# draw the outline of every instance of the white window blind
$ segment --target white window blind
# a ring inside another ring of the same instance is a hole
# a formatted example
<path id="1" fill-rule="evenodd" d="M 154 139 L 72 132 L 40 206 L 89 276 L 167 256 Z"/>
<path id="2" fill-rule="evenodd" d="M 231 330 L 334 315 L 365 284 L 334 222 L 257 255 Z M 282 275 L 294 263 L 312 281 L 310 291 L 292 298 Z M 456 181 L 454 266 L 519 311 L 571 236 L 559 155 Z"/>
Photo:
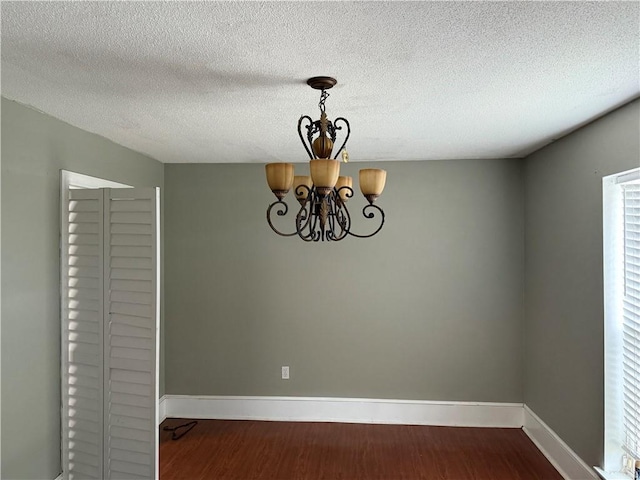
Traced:
<path id="1" fill-rule="evenodd" d="M 604 404 L 605 408 L 604 437 L 604 456 L 603 471 L 614 474 L 622 474 L 622 478 L 631 478 L 635 460 L 640 459 L 640 167 L 632 170 L 608 176 L 603 178 L 603 236 L 604 310 L 604 371 L 605 375 Z"/>
<path id="2" fill-rule="evenodd" d="M 623 415 L 623 448 L 635 458 L 640 458 L 640 183 L 627 183 L 622 185 L 623 215 L 623 270 L 624 292 L 622 298 L 622 323 Z"/>

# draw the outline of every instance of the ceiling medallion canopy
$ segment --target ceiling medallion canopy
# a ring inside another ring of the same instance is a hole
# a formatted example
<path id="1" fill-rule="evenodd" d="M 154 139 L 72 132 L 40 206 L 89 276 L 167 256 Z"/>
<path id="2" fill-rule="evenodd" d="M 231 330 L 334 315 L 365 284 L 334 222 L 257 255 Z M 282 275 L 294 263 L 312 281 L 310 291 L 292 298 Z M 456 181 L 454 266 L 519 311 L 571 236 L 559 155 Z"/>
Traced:
<path id="1" fill-rule="evenodd" d="M 319 106 L 321 119 L 315 121 L 307 115 L 303 115 L 298 122 L 298 134 L 310 159 L 309 165 L 310 175 L 294 175 L 294 165 L 289 163 L 270 163 L 265 166 L 268 185 L 278 199 L 267 208 L 267 220 L 273 231 L 282 236 L 297 236 L 306 241 L 338 241 L 350 236 L 361 238 L 368 238 L 378 233 L 382 228 L 385 218 L 384 211 L 374 203 L 384 189 L 386 178 L 386 171 L 379 169 L 360 169 L 359 174 L 360 190 L 369 203 L 362 210 L 363 218 L 377 220 L 377 226 L 370 234 L 357 234 L 351 231 L 351 216 L 346 205 L 348 200 L 353 197 L 353 178 L 348 176 L 340 176 L 340 162 L 337 158 L 339 154 L 344 162 L 348 162 L 348 154 L 345 148 L 350 135 L 350 125 L 346 118 L 338 117 L 333 122 L 328 119 L 325 110 L 325 102 L 329 95 L 327 91 L 338 82 L 332 77 L 312 77 L 306 83 L 313 88 L 321 91 Z M 295 231 L 288 233 L 284 233 L 275 228 L 272 222 L 272 211 L 278 216 L 285 216 L 288 212 L 288 205 L 282 200 L 292 188 L 300 206 L 295 219 Z M 344 133 L 344 141 L 331 159 L 338 132 Z"/>

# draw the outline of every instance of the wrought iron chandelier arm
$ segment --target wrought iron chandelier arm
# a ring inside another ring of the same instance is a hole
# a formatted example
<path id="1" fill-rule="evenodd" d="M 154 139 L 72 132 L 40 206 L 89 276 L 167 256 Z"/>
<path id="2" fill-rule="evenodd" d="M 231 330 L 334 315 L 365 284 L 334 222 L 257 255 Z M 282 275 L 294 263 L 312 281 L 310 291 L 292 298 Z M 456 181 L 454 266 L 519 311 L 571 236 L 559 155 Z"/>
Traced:
<path id="1" fill-rule="evenodd" d="M 303 204 L 302 205 L 303 209 L 306 204 L 310 202 L 311 198 L 312 190 L 309 186 L 302 184 L 295 187 L 294 192 L 297 198 L 304 196 L 305 199 Z"/>
<path id="2" fill-rule="evenodd" d="M 354 192 L 352 188 L 348 186 L 343 186 L 336 190 L 336 193 L 339 197 L 344 192 L 344 196 L 348 199 L 352 198 L 354 194 Z M 339 202 L 339 203 L 345 206 L 346 208 L 346 206 L 340 197 Z"/>
<path id="3" fill-rule="evenodd" d="M 317 217 L 314 213 L 316 203 L 313 189 L 305 185 L 301 185 L 296 188 L 296 194 L 302 194 L 305 190 L 308 192 L 304 201 L 296 217 L 296 227 L 298 236 L 303 240 L 308 242 L 315 241 L 315 228 Z"/>
<path id="4" fill-rule="evenodd" d="M 314 159 L 314 156 L 312 152 L 312 148 L 311 141 L 309 141 L 309 147 L 305 142 L 304 136 L 302 131 L 303 127 L 307 129 L 308 133 L 313 127 L 314 122 L 311 117 L 307 115 L 300 116 L 298 123 L 298 130 L 299 136 L 304 147 L 310 159 Z M 309 123 L 309 125 L 303 126 L 302 122 L 306 119 Z"/>
<path id="5" fill-rule="evenodd" d="M 315 241 L 317 242 L 320 238 L 320 232 L 317 228 L 318 216 L 314 214 L 311 215 L 311 220 L 309 228 L 309 232 L 304 236 L 300 235 L 301 238 L 306 241 Z"/>
<path id="6" fill-rule="evenodd" d="M 371 233 L 367 235 L 361 235 L 353 233 L 349 231 L 349 235 L 359 238 L 369 238 L 377 234 L 382 228 L 384 224 L 385 218 L 384 212 L 381 208 L 374 204 L 369 204 L 364 207 L 362 211 L 363 216 L 368 219 L 373 219 L 376 215 L 375 211 L 379 212 L 380 218 L 380 224 L 376 230 Z M 369 211 L 367 214 L 368 209 L 373 211 Z"/>
<path id="7" fill-rule="evenodd" d="M 335 144 L 336 138 L 336 129 L 333 123 L 329 120 L 327 122 L 327 131 L 333 143 L 334 142 Z"/>
<path id="8" fill-rule="evenodd" d="M 342 198 L 343 194 L 346 200 L 353 197 L 353 189 L 348 186 L 344 186 L 335 190 L 335 207 L 334 211 L 335 221 L 333 224 L 338 226 L 340 230 L 333 228 L 333 239 L 337 241 L 344 239 L 349 232 L 351 224 L 350 214 L 346 204 Z"/>
<path id="9" fill-rule="evenodd" d="M 338 122 L 343 122 L 346 126 L 346 131 L 347 131 L 344 142 L 341 146 L 336 152 L 334 159 L 335 160 L 343 149 L 344 149 L 346 145 L 350 135 L 350 127 L 349 123 L 345 117 L 339 117 L 334 120 L 333 124 L 334 130 L 342 130 L 342 126 L 338 126 Z"/>
<path id="10" fill-rule="evenodd" d="M 314 241 L 314 233 L 313 229 L 309 226 L 311 222 L 307 221 L 304 226 L 298 231 L 298 235 L 302 240 L 307 242 Z M 312 220 L 311 217 L 313 216 L 309 216 L 309 219 Z"/>
<path id="11" fill-rule="evenodd" d="M 329 197 L 328 206 L 328 217 L 327 219 L 329 227 L 326 233 L 326 239 L 330 241 L 339 240 L 338 235 L 336 235 L 336 221 L 337 207 L 334 195 L 333 191 Z"/>
<path id="12" fill-rule="evenodd" d="M 285 202 L 281 200 L 277 200 L 268 207 L 266 215 L 268 223 L 272 230 L 279 235 L 286 237 L 290 237 L 295 235 L 299 233 L 297 230 L 292 233 L 284 233 L 275 228 L 272 222 L 271 217 L 271 212 L 274 207 L 278 207 L 275 211 L 278 216 L 285 216 L 288 212 L 288 206 Z"/>
<path id="13" fill-rule="evenodd" d="M 306 241 L 312 241 L 309 238 L 310 233 L 303 233 L 310 228 L 309 227 L 313 218 L 312 210 L 313 206 L 312 196 L 313 194 L 311 189 L 305 185 L 296 186 L 296 195 L 302 195 L 305 189 L 308 192 L 305 199 L 302 203 L 300 208 L 296 216 L 296 227 L 298 236 Z"/>
<path id="14" fill-rule="evenodd" d="M 345 205 L 336 193 L 336 200 L 333 207 L 330 236 L 331 240 L 339 241 L 347 237 L 349 225 L 348 216 L 349 215 Z"/>

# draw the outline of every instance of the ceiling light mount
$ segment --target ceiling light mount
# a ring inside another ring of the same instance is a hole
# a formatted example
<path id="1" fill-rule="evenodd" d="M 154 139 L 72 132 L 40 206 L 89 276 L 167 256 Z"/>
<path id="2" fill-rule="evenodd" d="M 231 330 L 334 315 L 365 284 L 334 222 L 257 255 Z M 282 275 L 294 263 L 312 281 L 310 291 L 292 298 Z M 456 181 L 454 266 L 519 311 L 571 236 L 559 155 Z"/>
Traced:
<path id="1" fill-rule="evenodd" d="M 307 84 L 313 88 L 319 90 L 326 90 L 330 89 L 337 84 L 337 80 L 334 78 L 326 76 L 320 76 L 316 77 L 312 77 L 307 80 Z"/>
<path id="2" fill-rule="evenodd" d="M 329 95 L 326 91 L 336 85 L 337 81 L 331 77 L 322 76 L 308 79 L 307 84 L 317 90 L 321 90 L 319 106 L 321 119 L 315 121 L 308 115 L 302 115 L 298 122 L 298 134 L 309 157 L 310 175 L 294 176 L 294 165 L 289 163 L 270 163 L 265 166 L 268 185 L 278 200 L 267 208 L 267 221 L 272 230 L 282 236 L 298 236 L 305 241 L 339 241 L 350 235 L 359 238 L 368 238 L 378 233 L 382 228 L 385 218 L 384 211 L 374 203 L 384 189 L 386 178 L 386 171 L 379 169 L 362 169 L 359 173 L 360 189 L 369 203 L 363 208 L 362 213 L 365 219 L 377 219 L 379 223 L 372 233 L 363 235 L 351 232 L 351 216 L 346 206 L 347 200 L 353 197 L 353 177 L 340 176 L 340 162 L 336 159 L 341 152 L 344 163 L 348 162 L 348 155 L 345 148 L 350 135 L 350 126 L 346 118 L 338 117 L 332 123 L 325 111 L 325 102 Z M 295 231 L 288 233 L 280 232 L 272 222 L 272 210 L 278 216 L 286 216 L 289 207 L 283 200 L 292 186 L 300 207 L 295 220 Z M 331 160 L 331 156 L 338 132 L 344 129 L 345 133 L 342 145 Z"/>

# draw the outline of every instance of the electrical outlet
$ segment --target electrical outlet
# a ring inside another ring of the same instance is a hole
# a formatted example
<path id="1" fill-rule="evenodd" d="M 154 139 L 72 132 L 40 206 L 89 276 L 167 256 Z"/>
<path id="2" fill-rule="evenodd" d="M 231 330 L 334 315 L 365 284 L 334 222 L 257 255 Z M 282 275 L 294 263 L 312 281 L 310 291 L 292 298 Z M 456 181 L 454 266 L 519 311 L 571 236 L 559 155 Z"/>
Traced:
<path id="1" fill-rule="evenodd" d="M 282 366 L 282 379 L 289 379 L 290 377 L 289 366 Z"/>

